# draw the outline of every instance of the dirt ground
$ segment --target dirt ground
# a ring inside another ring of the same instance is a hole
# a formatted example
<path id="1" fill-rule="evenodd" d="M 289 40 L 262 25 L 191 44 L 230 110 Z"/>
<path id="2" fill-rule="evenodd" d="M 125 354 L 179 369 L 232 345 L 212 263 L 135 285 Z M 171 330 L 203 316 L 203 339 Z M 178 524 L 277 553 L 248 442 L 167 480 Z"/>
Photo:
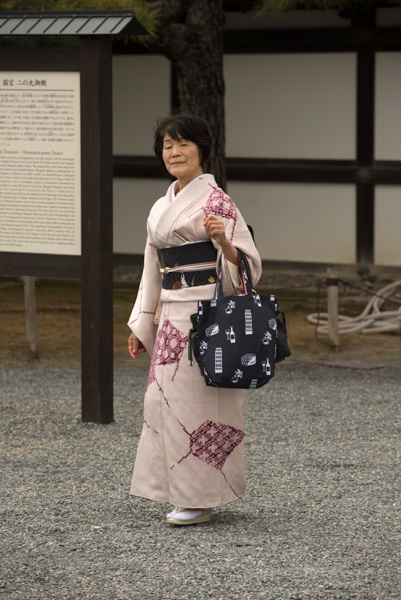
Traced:
<path id="1" fill-rule="evenodd" d="M 39 346 L 39 357 L 31 357 L 26 338 L 26 333 L 23 284 L 21 280 L 0 278 L 0 365 L 11 367 L 80 367 L 81 345 L 80 283 L 76 281 L 43 279 L 36 282 L 37 313 L 37 323 Z M 284 281 L 269 281 L 268 289 L 258 288 L 259 293 L 275 293 L 279 299 L 279 305 L 286 313 L 289 341 L 292 352 L 291 360 L 330 363 L 358 368 L 372 368 L 381 365 L 400 365 L 401 336 L 394 334 L 376 334 L 362 335 L 355 333 L 340 336 L 340 346 L 336 349 L 326 335 L 320 334 L 315 338 L 315 327 L 306 321 L 308 314 L 316 312 L 317 292 L 317 282 L 298 278 Z M 126 325 L 136 293 L 136 283 L 127 281 L 116 281 L 114 287 L 114 367 L 126 367 L 145 366 L 149 364 L 149 356 L 142 355 L 134 362 L 127 353 L 127 341 L 129 330 Z M 359 314 L 371 297 L 357 290 L 345 297 L 340 295 L 340 313 L 352 316 Z M 321 311 L 326 311 L 325 286 L 320 293 Z"/>

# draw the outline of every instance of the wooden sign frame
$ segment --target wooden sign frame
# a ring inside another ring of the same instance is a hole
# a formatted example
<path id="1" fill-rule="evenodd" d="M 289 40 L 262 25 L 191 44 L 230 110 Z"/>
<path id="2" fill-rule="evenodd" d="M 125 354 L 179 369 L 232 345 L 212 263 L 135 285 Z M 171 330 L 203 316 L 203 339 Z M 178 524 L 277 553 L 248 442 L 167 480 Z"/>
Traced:
<path id="1" fill-rule="evenodd" d="M 82 247 L 81 256 L 75 256 L 10 252 L 0 252 L 0 275 L 28 276 L 81 279 L 82 323 L 82 416 L 83 422 L 108 423 L 113 421 L 113 218 L 112 187 L 113 183 L 112 144 L 112 39 L 110 35 L 84 36 L 79 36 L 79 46 L 63 47 L 0 47 L 0 63 L 3 71 L 75 71 L 80 73 L 81 153 L 81 223 Z"/>

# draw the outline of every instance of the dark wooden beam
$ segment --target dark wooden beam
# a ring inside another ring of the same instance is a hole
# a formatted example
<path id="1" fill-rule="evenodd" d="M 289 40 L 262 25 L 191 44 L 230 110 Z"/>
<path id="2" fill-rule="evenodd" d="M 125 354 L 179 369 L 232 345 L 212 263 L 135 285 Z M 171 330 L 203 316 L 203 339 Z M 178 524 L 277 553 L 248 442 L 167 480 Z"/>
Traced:
<path id="1" fill-rule="evenodd" d="M 80 61 L 80 57 L 79 48 L 74 46 L 53 46 L 49 47 L 35 46 L 27 48 L 26 46 L 0 46 L 1 69 L 5 71 L 9 70 L 14 71 L 31 71 L 35 70 L 42 71 L 75 71 L 79 69 Z"/>
<path id="2" fill-rule="evenodd" d="M 373 43 L 375 51 L 399 51 L 401 47 L 401 27 L 383 27 L 381 28 L 376 28 L 375 30 L 374 43 Z"/>
<path id="3" fill-rule="evenodd" d="M 243 181 L 267 181 L 318 183 L 354 183 L 358 175 L 358 170 L 355 161 L 338 160 L 278 159 L 226 158 L 227 178 L 232 181 L 238 180 Z"/>
<path id="4" fill-rule="evenodd" d="M 340 28 L 288 29 L 256 29 L 224 30 L 224 54 L 239 53 L 244 54 L 259 53 L 336 52 L 355 52 L 363 45 L 372 46 L 375 51 L 401 51 L 401 27 L 383 27 L 379 28 L 371 26 L 363 30 L 349 27 Z M 139 55 L 155 53 L 139 42 L 128 42 L 116 38 L 113 42 L 113 54 L 128 54 Z"/>
<path id="5" fill-rule="evenodd" d="M 401 161 L 374 161 L 372 166 L 358 166 L 357 161 L 347 160 L 279 159 L 247 158 L 230 158 L 225 159 L 229 181 L 267 181 L 325 183 L 340 183 L 401 185 Z M 149 156 L 120 156 L 116 155 L 113 160 L 114 170 L 114 177 L 129 178 L 165 178 L 169 177 L 165 169 L 155 157 Z"/>
<path id="6" fill-rule="evenodd" d="M 353 30 L 364 42 L 359 45 L 357 54 L 357 162 L 360 172 L 366 174 L 365 181 L 360 181 L 357 186 L 356 219 L 357 223 L 356 240 L 356 256 L 358 262 L 373 263 L 374 259 L 374 188 L 371 184 L 371 178 L 369 174 L 374 162 L 374 128 L 375 118 L 374 109 L 375 87 L 375 56 L 374 41 L 371 36 L 372 28 L 375 24 L 375 10 L 356 16 L 353 22 Z"/>
<path id="7" fill-rule="evenodd" d="M 262 30 L 258 29 L 252 30 L 225 30 L 224 35 L 224 53 L 286 53 L 309 52 L 345 52 L 356 51 L 363 46 L 369 46 L 381 51 L 392 51 L 401 49 L 401 27 L 387 28 L 377 28 L 372 26 L 364 28 L 338 28 L 275 30 L 270 29 Z"/>
<path id="8" fill-rule="evenodd" d="M 359 184 L 357 188 L 356 217 L 356 259 L 358 263 L 374 263 L 374 186 Z"/>
<path id="9" fill-rule="evenodd" d="M 373 166 L 371 170 L 371 178 L 373 184 L 387 185 L 401 185 L 401 161 L 374 161 Z"/>
<path id="10" fill-rule="evenodd" d="M 255 12 L 255 0 L 223 0 L 223 8 L 225 12 L 235 11 L 236 12 Z M 394 8 L 394 2 L 388 2 L 382 0 L 375 3 L 381 8 L 387 7 L 390 8 Z M 297 11 L 302 12 L 308 11 L 309 12 L 316 12 L 322 10 L 319 8 L 311 8 L 298 8 Z M 345 15 L 345 8 L 343 12 L 339 15 L 345 18 L 350 18 Z M 366 12 L 365 10 L 360 12 Z"/>
<path id="11" fill-rule="evenodd" d="M 112 49 L 110 37 L 83 37 L 81 39 L 81 121 L 82 211 L 82 407 L 82 418 L 83 422 L 108 423 L 113 420 L 113 258 L 112 225 L 112 92 L 110 83 L 112 79 Z"/>
<path id="12" fill-rule="evenodd" d="M 169 176 L 165 168 L 158 160 L 155 156 L 139 156 L 115 155 L 113 158 L 113 176 L 119 178 L 165 178 Z"/>
<path id="13" fill-rule="evenodd" d="M 310 160 L 247 158 L 232 158 L 228 157 L 225 162 L 229 179 L 243 181 L 286 181 L 342 183 L 356 183 L 358 175 L 358 169 L 355 161 L 337 160 Z M 128 156 L 116 155 L 113 160 L 114 164 L 114 176 L 124 178 L 148 177 L 153 178 L 167 178 L 168 174 L 156 157 L 148 156 Z"/>
<path id="14" fill-rule="evenodd" d="M 223 8 L 225 12 L 246 12 L 253 11 L 255 4 L 255 0 L 223 0 Z"/>
<path id="15" fill-rule="evenodd" d="M 0 252 L 0 275 L 21 276 L 48 277 L 73 279 L 80 278 L 81 272 L 81 256 L 51 255 L 32 253 Z"/>
<path id="16" fill-rule="evenodd" d="M 374 115 L 375 53 L 371 47 L 363 47 L 358 51 L 357 66 L 357 161 L 358 165 L 372 165 L 374 156 Z"/>

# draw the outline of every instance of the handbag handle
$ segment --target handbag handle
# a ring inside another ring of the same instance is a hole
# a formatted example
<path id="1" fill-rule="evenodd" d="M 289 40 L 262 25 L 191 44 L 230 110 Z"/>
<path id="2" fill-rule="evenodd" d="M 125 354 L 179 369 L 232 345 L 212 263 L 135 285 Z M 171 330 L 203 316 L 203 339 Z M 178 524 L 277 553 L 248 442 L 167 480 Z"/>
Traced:
<path id="1" fill-rule="evenodd" d="M 248 281 L 249 286 L 252 292 L 253 286 L 252 277 L 250 268 L 247 256 L 241 251 L 237 249 L 237 253 L 238 252 L 241 259 L 240 264 L 242 269 L 245 268 L 245 271 L 247 275 Z"/>
<path id="2" fill-rule="evenodd" d="M 242 282 L 244 294 L 248 295 L 252 295 L 252 287 L 253 289 L 251 273 L 248 260 L 245 254 L 240 250 L 236 248 L 238 255 L 238 263 L 240 271 Z M 220 256 L 218 267 L 218 280 L 216 284 L 214 297 L 218 299 L 224 297 L 222 283 L 223 272 L 222 267 L 222 256 Z"/>

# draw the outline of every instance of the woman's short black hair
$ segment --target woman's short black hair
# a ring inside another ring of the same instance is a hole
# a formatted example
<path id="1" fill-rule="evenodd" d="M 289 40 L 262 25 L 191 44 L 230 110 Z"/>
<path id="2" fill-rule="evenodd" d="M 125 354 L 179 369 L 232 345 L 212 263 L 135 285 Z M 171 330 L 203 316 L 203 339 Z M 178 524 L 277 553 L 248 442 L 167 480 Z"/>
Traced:
<path id="1" fill-rule="evenodd" d="M 154 138 L 154 150 L 158 159 L 164 164 L 162 156 L 163 150 L 163 141 L 166 133 L 173 139 L 178 140 L 181 138 L 194 143 L 198 146 L 200 154 L 201 166 L 207 160 L 210 154 L 212 143 L 212 138 L 211 127 L 207 121 L 197 116 L 187 113 L 178 112 L 169 114 L 169 116 L 158 119 L 155 129 Z"/>

